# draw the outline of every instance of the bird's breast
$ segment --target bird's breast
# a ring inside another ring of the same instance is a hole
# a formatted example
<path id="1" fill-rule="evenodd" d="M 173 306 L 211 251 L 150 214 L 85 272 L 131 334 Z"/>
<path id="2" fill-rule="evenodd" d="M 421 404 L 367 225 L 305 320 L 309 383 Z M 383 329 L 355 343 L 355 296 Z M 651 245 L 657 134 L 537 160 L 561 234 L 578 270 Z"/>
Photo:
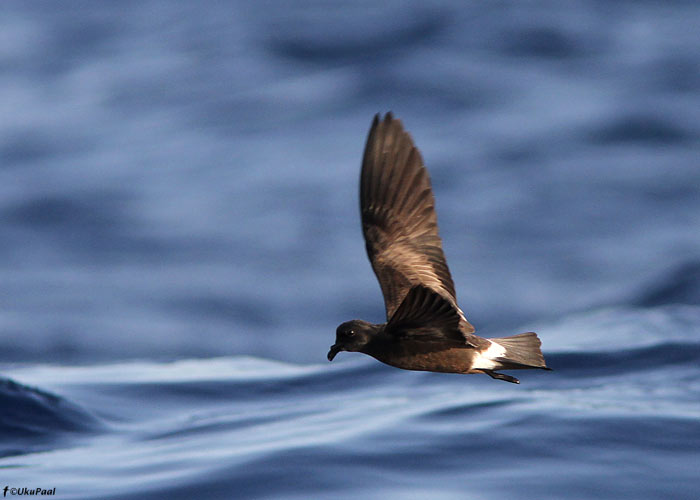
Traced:
<path id="1" fill-rule="evenodd" d="M 408 370 L 427 371 L 450 373 L 468 373 L 471 369 L 476 350 L 468 346 L 460 347 L 453 347 L 441 346 L 435 343 L 419 342 L 404 342 L 385 345 L 380 349 L 373 349 L 367 353 L 383 363 L 399 368 Z"/>

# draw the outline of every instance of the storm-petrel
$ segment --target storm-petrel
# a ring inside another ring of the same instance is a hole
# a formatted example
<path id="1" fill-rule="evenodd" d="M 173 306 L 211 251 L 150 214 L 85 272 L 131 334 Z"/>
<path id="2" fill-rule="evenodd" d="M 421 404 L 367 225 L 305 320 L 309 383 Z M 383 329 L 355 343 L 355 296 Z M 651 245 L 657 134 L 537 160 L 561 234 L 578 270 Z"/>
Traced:
<path id="1" fill-rule="evenodd" d="M 529 369 L 548 369 L 540 349 L 541 342 L 535 333 L 530 332 L 504 338 L 486 339 L 473 334 L 475 330 L 457 304 L 454 285 L 442 249 L 430 180 L 420 153 L 398 119 L 387 113 L 381 122 L 379 114 L 375 116 L 365 145 L 360 182 L 361 218 L 368 256 L 383 292 L 387 323 L 374 324 L 361 320 L 354 320 L 343 323 L 337 328 L 336 339 L 327 356 L 331 362 L 339 351 L 356 351 L 369 355 L 386 364 L 403 369 L 455 373 L 485 373 L 493 378 L 518 383 L 518 379 L 494 370 Z"/>

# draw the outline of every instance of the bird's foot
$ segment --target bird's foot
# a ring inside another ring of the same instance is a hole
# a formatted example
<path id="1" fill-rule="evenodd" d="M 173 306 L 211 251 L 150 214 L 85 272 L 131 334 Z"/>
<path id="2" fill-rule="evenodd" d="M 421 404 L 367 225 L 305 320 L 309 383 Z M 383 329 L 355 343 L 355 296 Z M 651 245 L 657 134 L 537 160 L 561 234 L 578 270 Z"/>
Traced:
<path id="1" fill-rule="evenodd" d="M 484 373 L 495 379 L 503 380 L 509 382 L 513 383 L 518 384 L 520 383 L 518 379 L 514 377 L 505 374 L 499 373 L 489 370 L 483 370 Z"/>

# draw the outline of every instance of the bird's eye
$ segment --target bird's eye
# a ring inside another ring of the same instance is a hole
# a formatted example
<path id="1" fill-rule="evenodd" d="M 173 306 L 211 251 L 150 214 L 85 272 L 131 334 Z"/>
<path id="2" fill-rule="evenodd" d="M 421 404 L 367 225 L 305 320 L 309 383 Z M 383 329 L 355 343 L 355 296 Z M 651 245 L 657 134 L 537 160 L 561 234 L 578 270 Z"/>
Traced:
<path id="1" fill-rule="evenodd" d="M 348 330 L 347 332 L 347 336 L 351 337 L 355 335 L 356 332 L 353 330 Z"/>

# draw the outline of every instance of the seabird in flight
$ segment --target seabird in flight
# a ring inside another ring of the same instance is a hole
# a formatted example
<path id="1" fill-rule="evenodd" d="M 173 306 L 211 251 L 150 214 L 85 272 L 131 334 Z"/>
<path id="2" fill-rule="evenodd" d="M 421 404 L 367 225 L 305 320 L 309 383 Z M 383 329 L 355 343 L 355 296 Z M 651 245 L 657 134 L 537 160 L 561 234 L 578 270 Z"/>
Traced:
<path id="1" fill-rule="evenodd" d="M 361 218 L 368 256 L 383 292 L 387 321 L 378 325 L 361 320 L 346 321 L 337 328 L 336 339 L 327 356 L 331 362 L 339 351 L 361 352 L 389 365 L 402 369 L 466 374 L 484 373 L 495 379 L 518 383 L 518 379 L 495 370 L 548 369 L 540 349 L 541 342 L 534 331 L 503 338 L 485 339 L 474 334 L 475 330 L 457 304 L 455 289 L 442 249 L 429 174 L 411 137 L 403 128 L 401 121 L 387 113 L 382 121 L 375 115 L 365 147 L 360 182 Z"/>

